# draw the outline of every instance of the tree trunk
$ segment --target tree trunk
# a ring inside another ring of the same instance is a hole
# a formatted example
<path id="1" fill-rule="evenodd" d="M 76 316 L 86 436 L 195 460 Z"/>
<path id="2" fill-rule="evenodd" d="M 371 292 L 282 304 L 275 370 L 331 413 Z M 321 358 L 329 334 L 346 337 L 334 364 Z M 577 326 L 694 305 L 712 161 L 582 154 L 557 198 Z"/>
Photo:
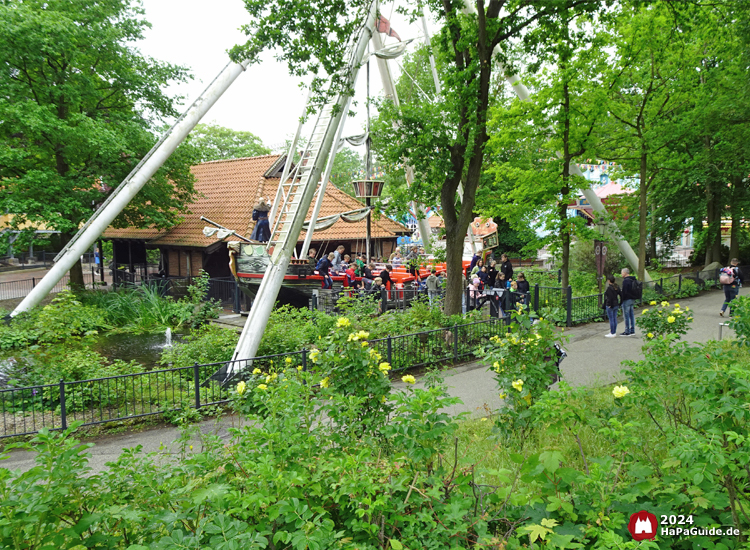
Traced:
<path id="1" fill-rule="evenodd" d="M 85 290 L 85 285 L 83 277 L 83 270 L 80 257 L 70 270 L 69 273 L 69 282 L 70 288 L 75 291 Z M 64 247 L 71 239 L 72 235 L 68 233 L 61 233 L 61 240 Z"/>
<path id="2" fill-rule="evenodd" d="M 713 203 L 714 215 L 713 213 L 714 222 L 710 228 L 712 236 L 711 240 L 712 254 L 715 261 L 722 262 L 721 233 L 723 207 L 719 193 L 714 193 Z"/>
<path id="3" fill-rule="evenodd" d="M 639 237 L 638 260 L 638 270 L 637 277 L 640 281 L 645 279 L 645 269 L 647 236 L 648 200 L 647 159 L 646 145 L 642 142 L 641 149 L 640 167 L 639 204 Z"/>
<path id="4" fill-rule="evenodd" d="M 650 223 L 649 232 L 649 257 L 650 255 L 649 265 L 653 265 L 653 263 L 657 260 L 658 256 L 657 247 L 657 243 L 655 216 L 656 206 L 652 200 L 649 219 Z"/>
<path id="5" fill-rule="evenodd" d="M 452 238 L 447 236 L 446 241 L 446 257 L 447 277 L 445 298 L 444 305 L 444 313 L 447 315 L 453 315 L 462 313 L 462 298 L 465 290 L 464 286 L 463 269 L 462 258 L 463 260 L 463 248 L 464 242 L 463 238 L 456 238 L 454 234 Z"/>

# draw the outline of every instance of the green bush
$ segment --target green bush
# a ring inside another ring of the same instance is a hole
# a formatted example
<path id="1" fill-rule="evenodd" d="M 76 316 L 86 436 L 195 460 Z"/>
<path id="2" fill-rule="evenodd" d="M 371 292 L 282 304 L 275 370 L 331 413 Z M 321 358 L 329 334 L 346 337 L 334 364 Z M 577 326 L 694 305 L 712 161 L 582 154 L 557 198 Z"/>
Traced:
<path id="1" fill-rule="evenodd" d="M 732 315 L 729 321 L 729 325 L 735 332 L 739 343 L 744 346 L 750 345 L 750 298 L 747 296 L 739 296 L 732 301 L 730 310 Z"/>
<path id="2" fill-rule="evenodd" d="M 192 366 L 196 363 L 201 364 L 211 363 L 231 360 L 239 335 L 234 331 L 221 328 L 212 324 L 206 324 L 192 332 L 183 338 L 182 342 L 177 342 L 170 348 L 165 349 L 160 358 L 160 364 L 166 367 L 177 368 Z"/>
<path id="3" fill-rule="evenodd" d="M 649 339 L 667 335 L 684 335 L 686 334 L 693 319 L 692 313 L 688 307 L 681 309 L 679 304 L 670 305 L 669 301 L 664 301 L 658 302 L 654 300 L 649 303 L 650 307 L 644 309 L 640 312 L 640 316 L 636 319 L 636 323 L 646 336 Z"/>

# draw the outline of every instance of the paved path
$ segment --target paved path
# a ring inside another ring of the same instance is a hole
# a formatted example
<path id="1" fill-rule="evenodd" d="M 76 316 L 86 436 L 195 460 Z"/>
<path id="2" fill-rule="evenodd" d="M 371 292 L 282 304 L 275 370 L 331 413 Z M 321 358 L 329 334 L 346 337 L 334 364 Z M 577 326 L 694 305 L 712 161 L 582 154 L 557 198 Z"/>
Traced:
<path id="1" fill-rule="evenodd" d="M 568 356 L 562 364 L 563 377 L 572 385 L 606 385 L 620 380 L 620 363 L 625 360 L 636 360 L 644 358 L 641 351 L 642 341 L 640 337 L 619 337 L 608 339 L 603 337 L 609 330 L 608 323 L 600 322 L 564 330 L 570 340 L 566 346 Z M 471 362 L 445 371 L 446 379 L 451 395 L 461 398 L 463 404 L 449 408 L 450 413 L 468 412 L 473 416 L 484 416 L 501 405 L 495 383 L 485 366 L 478 362 Z M 105 463 L 116 458 L 123 448 L 142 445 L 144 452 L 158 451 L 164 445 L 163 453 L 176 455 L 179 451 L 178 444 L 179 430 L 171 427 L 148 430 L 143 432 L 106 436 L 98 439 L 95 446 L 89 452 L 93 455 L 90 464 L 95 472 L 105 468 Z M 719 323 L 726 320 L 717 315 L 724 299 L 722 291 L 710 291 L 698 297 L 677 301 L 682 307 L 689 306 L 694 316 L 692 328 L 687 335 L 687 341 L 705 342 L 718 337 Z M 241 422 L 236 416 L 202 422 L 196 428 L 202 433 L 216 433 L 223 437 L 228 435 L 227 429 Z M 25 470 L 33 466 L 33 454 L 14 450 L 2 466 L 7 468 Z M 195 450 L 199 449 L 200 437 L 195 437 Z M 402 388 L 404 384 L 400 382 L 393 383 L 396 389 Z M 731 331 L 724 327 L 724 337 L 731 335 Z M 621 321 L 617 332 L 622 332 L 624 326 Z"/>

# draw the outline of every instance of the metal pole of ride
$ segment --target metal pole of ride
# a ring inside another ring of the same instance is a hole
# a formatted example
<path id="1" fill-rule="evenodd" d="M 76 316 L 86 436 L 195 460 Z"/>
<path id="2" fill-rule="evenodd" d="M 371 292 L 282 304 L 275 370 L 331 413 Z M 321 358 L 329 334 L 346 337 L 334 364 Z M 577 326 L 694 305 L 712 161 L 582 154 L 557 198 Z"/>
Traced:
<path id="1" fill-rule="evenodd" d="M 10 315 L 14 316 L 39 304 L 42 300 L 74 265 L 78 259 L 100 237 L 113 221 L 183 141 L 200 120 L 251 62 L 254 56 L 240 63 L 230 62 L 199 97 L 164 135 L 82 228 L 61 254 L 50 270 L 35 287 L 13 311 Z"/>

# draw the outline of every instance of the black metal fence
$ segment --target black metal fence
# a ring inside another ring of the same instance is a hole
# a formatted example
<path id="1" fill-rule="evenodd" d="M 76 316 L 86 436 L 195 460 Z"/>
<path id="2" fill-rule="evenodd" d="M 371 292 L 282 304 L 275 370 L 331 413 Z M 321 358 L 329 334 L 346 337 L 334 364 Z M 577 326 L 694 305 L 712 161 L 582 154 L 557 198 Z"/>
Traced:
<path id="1" fill-rule="evenodd" d="M 155 370 L 132 374 L 70 382 L 62 380 L 58 383 L 0 390 L 0 412 L 2 416 L 2 431 L 0 438 L 30 435 L 42 428 L 65 429 L 71 422 L 80 421 L 85 426 L 132 419 L 190 409 L 226 404 L 230 398 L 228 386 L 211 378 L 219 369 L 229 373 L 233 385 L 251 375 L 253 369 L 270 372 L 288 367 L 300 367 L 307 371 L 309 350 L 304 350 L 267 356 L 245 360 L 195 365 L 189 367 Z M 504 331 L 504 323 L 491 319 L 442 329 L 373 340 L 369 342 L 393 367 L 394 372 L 430 364 L 454 362 L 473 354 L 479 344 Z"/>

